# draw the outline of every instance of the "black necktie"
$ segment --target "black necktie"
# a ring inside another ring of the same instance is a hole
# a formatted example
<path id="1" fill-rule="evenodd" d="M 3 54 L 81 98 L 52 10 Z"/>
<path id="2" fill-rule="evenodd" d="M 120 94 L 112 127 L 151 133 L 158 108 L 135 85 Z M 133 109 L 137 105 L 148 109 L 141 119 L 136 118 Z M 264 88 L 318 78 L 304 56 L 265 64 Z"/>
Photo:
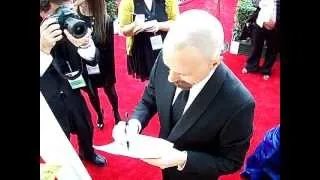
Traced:
<path id="1" fill-rule="evenodd" d="M 173 127 L 181 117 L 183 113 L 185 106 L 188 100 L 189 94 L 189 90 L 182 90 L 179 94 L 174 103 L 172 107 L 171 115 L 172 125 Z"/>

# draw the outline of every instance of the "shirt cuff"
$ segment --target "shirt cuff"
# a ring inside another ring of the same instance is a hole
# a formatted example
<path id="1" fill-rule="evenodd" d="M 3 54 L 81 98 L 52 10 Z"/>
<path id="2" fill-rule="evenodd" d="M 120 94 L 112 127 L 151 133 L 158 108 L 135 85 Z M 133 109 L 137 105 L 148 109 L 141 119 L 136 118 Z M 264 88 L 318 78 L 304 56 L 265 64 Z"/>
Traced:
<path id="1" fill-rule="evenodd" d="M 183 152 L 185 156 L 185 160 L 182 164 L 178 164 L 177 169 L 178 171 L 182 171 L 184 168 L 186 164 L 187 160 L 187 151 L 183 151 Z"/>
<path id="2" fill-rule="evenodd" d="M 128 123 L 132 124 L 130 123 L 135 124 L 138 126 L 138 133 L 140 133 L 141 129 L 141 124 L 139 120 L 137 119 L 130 119 Z"/>
<path id="3" fill-rule="evenodd" d="M 53 57 L 49 54 L 47 54 L 43 52 L 40 49 L 40 77 L 42 76 L 51 64 L 53 59 Z"/>
<path id="4" fill-rule="evenodd" d="M 96 51 L 96 48 L 92 39 L 90 39 L 89 42 L 89 46 L 84 48 L 79 47 L 78 50 L 79 55 L 86 60 L 90 61 L 94 60 Z"/>

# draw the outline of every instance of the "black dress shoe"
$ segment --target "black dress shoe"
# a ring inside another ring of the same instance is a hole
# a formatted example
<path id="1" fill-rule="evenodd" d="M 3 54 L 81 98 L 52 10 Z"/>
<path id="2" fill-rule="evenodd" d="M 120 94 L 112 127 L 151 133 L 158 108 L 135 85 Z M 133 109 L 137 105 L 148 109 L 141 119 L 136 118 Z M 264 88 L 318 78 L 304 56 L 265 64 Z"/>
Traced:
<path id="1" fill-rule="evenodd" d="M 85 156 L 81 154 L 80 153 L 80 158 L 88 161 L 100 167 L 106 166 L 107 164 L 107 160 L 102 156 L 98 154 L 95 153 L 90 156 Z"/>

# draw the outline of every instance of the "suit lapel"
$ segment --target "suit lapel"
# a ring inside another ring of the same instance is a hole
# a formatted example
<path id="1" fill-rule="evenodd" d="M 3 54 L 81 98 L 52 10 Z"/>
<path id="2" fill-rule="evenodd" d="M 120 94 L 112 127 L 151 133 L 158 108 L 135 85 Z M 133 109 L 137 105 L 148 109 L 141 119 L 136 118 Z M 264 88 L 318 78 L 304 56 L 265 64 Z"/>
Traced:
<path id="1" fill-rule="evenodd" d="M 226 73 L 225 68 L 223 63 L 221 63 L 217 68 L 216 70 L 209 80 L 200 92 L 191 105 L 182 117 L 176 124 L 173 128 L 169 135 L 168 140 L 172 142 L 176 141 L 179 138 L 191 128 L 197 121 L 201 115 L 207 108 L 207 107 L 211 101 L 212 101 L 219 91 L 222 85 L 225 78 Z"/>
<path id="2" fill-rule="evenodd" d="M 160 58 L 161 62 L 158 63 L 163 67 L 158 69 L 162 71 L 160 73 L 159 71 L 160 78 L 163 83 L 161 83 L 162 85 L 159 91 L 158 90 L 159 95 L 158 97 L 159 101 L 158 106 L 159 104 L 159 114 L 162 126 L 161 127 L 161 132 L 160 136 L 164 138 L 168 137 L 169 134 L 171 130 L 171 123 L 170 119 L 171 109 L 171 103 L 173 99 L 175 92 L 176 88 L 172 83 L 168 82 L 168 76 L 169 70 L 164 64 L 162 58 Z"/>

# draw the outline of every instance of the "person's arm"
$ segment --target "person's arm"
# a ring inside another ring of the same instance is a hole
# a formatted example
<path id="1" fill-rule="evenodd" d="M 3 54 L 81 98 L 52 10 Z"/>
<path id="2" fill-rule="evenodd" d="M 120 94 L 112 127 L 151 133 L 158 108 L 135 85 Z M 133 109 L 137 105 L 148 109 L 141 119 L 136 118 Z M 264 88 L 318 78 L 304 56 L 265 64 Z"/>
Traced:
<path id="1" fill-rule="evenodd" d="M 160 22 L 159 23 L 159 30 L 162 31 L 168 31 L 170 29 L 171 25 L 176 19 L 176 18 L 179 14 L 179 9 L 178 4 L 176 0 L 166 0 L 165 3 L 165 10 L 167 14 L 168 18 L 168 21 Z"/>
<path id="2" fill-rule="evenodd" d="M 165 0 L 165 10 L 168 17 L 168 19 L 167 21 L 159 22 L 158 21 L 150 28 L 151 29 L 146 31 L 149 32 L 153 32 L 155 33 L 159 31 L 169 31 L 170 28 L 172 24 L 175 20 L 178 15 L 179 15 L 179 9 L 176 0 Z"/>
<path id="3" fill-rule="evenodd" d="M 155 96 L 155 76 L 158 64 L 158 61 L 160 61 L 162 57 L 161 53 L 160 53 L 151 71 L 150 76 L 150 80 L 148 86 L 145 88 L 143 96 L 141 100 L 137 106 L 136 107 L 130 121 L 135 119 L 139 121 L 141 124 L 142 130 L 147 125 L 150 119 L 154 116 L 157 111 L 157 108 Z"/>
<path id="4" fill-rule="evenodd" d="M 46 20 L 40 25 L 40 77 L 43 75 L 48 68 L 52 62 L 53 58 L 50 54 L 50 53 L 52 49 L 55 45 L 57 41 L 61 40 L 63 38 L 62 33 L 63 32 L 60 30 L 60 26 L 57 22 L 56 24 L 57 19 L 50 18 Z"/>
<path id="5" fill-rule="evenodd" d="M 134 34 L 134 30 L 137 26 L 137 25 L 133 20 L 134 7 L 133 0 L 121 0 L 120 4 L 119 5 L 118 15 L 120 30 L 121 33 L 126 36 L 133 36 Z"/>
<path id="6" fill-rule="evenodd" d="M 40 78 L 43 75 L 51 64 L 53 59 L 51 55 L 49 54 L 47 54 L 40 50 Z"/>
<path id="7" fill-rule="evenodd" d="M 220 140 L 219 155 L 214 155 L 207 153 L 195 151 L 187 151 L 187 160 L 181 172 L 187 172 L 203 174 L 213 174 L 222 175 L 231 173 L 236 171 L 240 169 L 242 165 L 247 151 L 249 147 L 251 136 L 252 138 L 254 109 L 255 105 L 254 102 L 250 102 L 240 109 L 238 113 L 230 120 L 222 130 L 219 138 Z"/>
<path id="8" fill-rule="evenodd" d="M 91 66 L 95 66 L 97 64 L 97 60 L 98 60 L 100 56 L 100 52 L 99 51 L 96 47 L 93 40 L 92 39 L 91 35 L 92 31 L 92 29 L 89 29 L 87 33 L 84 37 L 80 38 L 76 38 L 71 35 L 67 30 L 64 30 L 64 32 L 67 38 L 74 46 L 78 48 L 77 51 L 80 56 L 86 61 L 83 62 Z"/>
<path id="9" fill-rule="evenodd" d="M 98 48 L 97 49 L 92 39 L 89 40 L 89 44 L 88 46 L 83 48 L 81 47 L 79 47 L 77 51 L 80 56 L 85 60 L 84 62 L 89 65 L 91 66 L 95 66 L 97 64 L 98 60 L 100 57 L 100 52 Z"/>

